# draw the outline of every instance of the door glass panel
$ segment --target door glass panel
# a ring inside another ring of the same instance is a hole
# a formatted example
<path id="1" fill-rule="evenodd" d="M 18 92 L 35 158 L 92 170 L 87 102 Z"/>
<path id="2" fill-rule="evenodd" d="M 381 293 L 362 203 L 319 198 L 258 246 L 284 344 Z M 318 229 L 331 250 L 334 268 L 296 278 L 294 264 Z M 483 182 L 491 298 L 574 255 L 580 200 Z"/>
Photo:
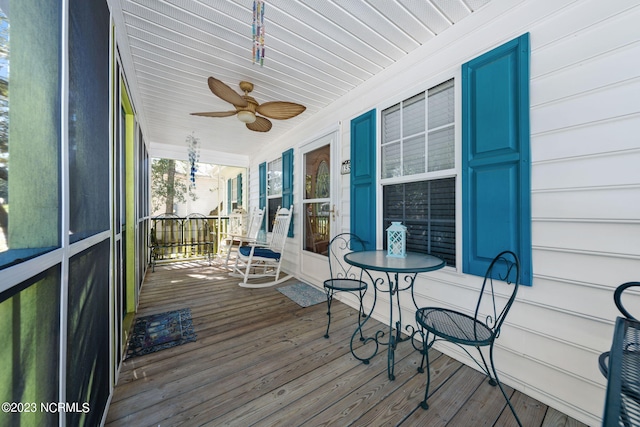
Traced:
<path id="1" fill-rule="evenodd" d="M 329 239 L 332 210 L 331 206 L 330 145 L 326 145 L 304 154 L 305 182 L 305 198 L 303 202 L 305 218 L 304 233 L 304 250 L 320 254 L 326 254 Z"/>
<path id="2" fill-rule="evenodd" d="M 327 249 L 330 233 L 330 214 L 328 201 L 321 203 L 305 203 L 306 220 L 305 229 L 305 250 L 321 254 L 327 254 Z"/>

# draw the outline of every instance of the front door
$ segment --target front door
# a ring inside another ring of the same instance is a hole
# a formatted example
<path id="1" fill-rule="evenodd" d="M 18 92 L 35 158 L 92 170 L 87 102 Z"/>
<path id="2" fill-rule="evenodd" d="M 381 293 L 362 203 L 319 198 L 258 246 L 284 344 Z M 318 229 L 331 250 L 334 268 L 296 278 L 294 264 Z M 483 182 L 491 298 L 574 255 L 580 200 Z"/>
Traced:
<path id="1" fill-rule="evenodd" d="M 301 274 L 311 282 L 319 285 L 327 278 L 328 272 L 327 250 L 329 242 L 337 227 L 337 215 L 334 185 L 336 173 L 332 160 L 337 138 L 337 132 L 332 132 L 302 147 L 304 184 L 301 217 L 303 234 L 301 241 L 302 246 L 301 257 Z"/>

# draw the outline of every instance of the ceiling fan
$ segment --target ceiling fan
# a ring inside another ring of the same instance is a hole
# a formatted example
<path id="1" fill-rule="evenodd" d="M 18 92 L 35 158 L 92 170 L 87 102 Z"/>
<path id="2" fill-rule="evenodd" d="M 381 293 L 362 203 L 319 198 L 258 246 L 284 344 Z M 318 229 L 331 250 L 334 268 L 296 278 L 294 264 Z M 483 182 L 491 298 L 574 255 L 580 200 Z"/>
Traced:
<path id="1" fill-rule="evenodd" d="M 213 77 L 208 77 L 208 86 L 213 93 L 220 98 L 232 104 L 236 110 L 228 111 L 191 113 L 191 115 L 210 117 L 226 117 L 237 115 L 238 119 L 246 124 L 247 128 L 253 131 L 262 132 L 268 132 L 272 127 L 271 121 L 264 117 L 280 120 L 289 119 L 294 117 L 305 111 L 306 107 L 302 105 L 294 103 L 281 101 L 273 101 L 260 104 L 249 94 L 253 89 L 253 84 L 246 81 L 242 81 L 238 84 L 245 95 L 240 95 L 223 82 Z M 260 113 L 262 116 L 255 115 Z"/>

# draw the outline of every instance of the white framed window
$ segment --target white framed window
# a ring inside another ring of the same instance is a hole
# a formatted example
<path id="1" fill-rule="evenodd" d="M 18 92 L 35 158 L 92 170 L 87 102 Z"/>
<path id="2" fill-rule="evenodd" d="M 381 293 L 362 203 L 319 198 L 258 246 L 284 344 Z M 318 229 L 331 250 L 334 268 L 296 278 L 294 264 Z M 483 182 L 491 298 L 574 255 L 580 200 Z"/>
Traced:
<path id="1" fill-rule="evenodd" d="M 266 214 L 268 231 L 271 233 L 277 210 L 282 206 L 283 174 L 282 159 L 283 158 L 279 157 L 267 163 L 267 210 Z"/>
<path id="2" fill-rule="evenodd" d="M 394 221 L 401 221 L 407 228 L 407 250 L 437 255 L 446 260 L 448 266 L 456 266 L 456 185 L 457 173 L 455 161 L 455 92 L 454 79 L 450 79 L 387 108 L 381 112 L 381 183 L 383 187 L 383 203 L 382 236 L 386 248 L 386 228 Z"/>
<path id="3" fill-rule="evenodd" d="M 240 206 L 242 202 L 238 200 L 238 178 L 236 177 L 232 179 L 231 178 L 231 183 L 230 200 L 229 200 L 232 213 L 236 208 L 238 208 L 240 202 Z"/>

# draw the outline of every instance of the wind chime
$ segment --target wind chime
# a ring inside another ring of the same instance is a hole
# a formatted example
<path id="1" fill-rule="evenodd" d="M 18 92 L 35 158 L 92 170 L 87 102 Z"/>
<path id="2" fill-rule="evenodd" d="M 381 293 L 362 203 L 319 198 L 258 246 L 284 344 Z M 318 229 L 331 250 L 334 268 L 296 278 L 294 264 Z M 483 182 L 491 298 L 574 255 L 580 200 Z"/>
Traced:
<path id="1" fill-rule="evenodd" d="M 252 27 L 253 37 L 253 51 L 252 49 L 253 64 L 258 63 L 263 67 L 265 50 L 264 43 L 265 30 L 264 23 L 264 15 L 265 5 L 263 0 L 254 0 L 253 9 L 253 23 Z"/>
<path id="2" fill-rule="evenodd" d="M 198 144 L 200 140 L 192 134 L 186 137 L 186 141 L 188 145 L 188 156 L 190 167 L 190 187 L 195 189 L 195 175 L 197 171 L 197 165 L 196 165 L 199 160 L 199 148 Z"/>

